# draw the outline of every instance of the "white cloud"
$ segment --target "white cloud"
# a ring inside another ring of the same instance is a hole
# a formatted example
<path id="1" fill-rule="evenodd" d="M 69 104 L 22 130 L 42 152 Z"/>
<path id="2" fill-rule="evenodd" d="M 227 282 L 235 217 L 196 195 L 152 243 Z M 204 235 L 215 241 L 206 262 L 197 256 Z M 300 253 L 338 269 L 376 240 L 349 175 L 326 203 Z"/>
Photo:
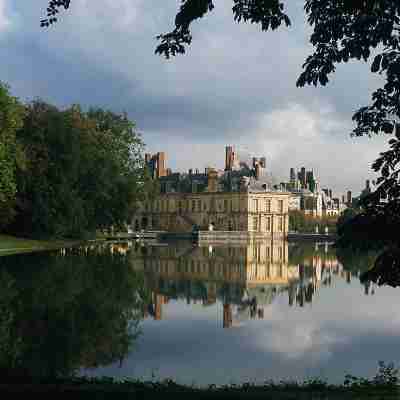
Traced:
<path id="1" fill-rule="evenodd" d="M 8 15 L 7 16 L 6 8 L 6 4 L 7 0 L 0 0 L 0 34 L 8 30 L 11 26 L 11 22 Z"/>

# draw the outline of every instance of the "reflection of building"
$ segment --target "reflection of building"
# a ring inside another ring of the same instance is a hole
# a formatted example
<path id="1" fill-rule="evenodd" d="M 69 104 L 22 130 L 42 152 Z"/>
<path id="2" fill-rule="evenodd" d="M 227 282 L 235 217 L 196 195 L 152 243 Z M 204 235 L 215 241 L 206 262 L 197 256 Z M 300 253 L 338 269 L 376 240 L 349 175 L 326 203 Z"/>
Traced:
<path id="1" fill-rule="evenodd" d="M 153 293 L 151 303 L 146 311 L 155 319 L 163 319 L 162 308 L 170 299 L 184 299 L 187 304 L 200 303 L 205 307 L 217 303 L 221 304 L 222 318 L 222 326 L 226 328 L 235 326 L 249 319 L 263 319 L 268 306 L 278 296 L 287 295 L 289 305 L 302 307 L 312 302 L 322 287 L 332 285 L 334 275 L 350 281 L 349 274 L 345 272 L 334 254 L 326 246 L 311 245 L 307 247 L 293 244 L 289 247 L 286 240 L 268 240 L 261 242 L 253 241 L 245 245 L 228 246 L 224 245 L 210 246 L 174 245 L 138 247 L 130 253 L 134 260 L 132 265 L 136 269 L 145 271 L 146 284 Z"/>
<path id="2" fill-rule="evenodd" d="M 145 270 L 146 280 L 154 294 L 149 314 L 156 319 L 162 319 L 162 306 L 167 298 L 180 298 L 185 299 L 187 303 L 201 302 L 205 306 L 221 301 L 223 308 L 223 327 L 233 327 L 240 321 L 252 318 L 264 318 L 264 306 L 269 305 L 278 294 L 287 291 L 290 285 L 298 279 L 298 266 L 288 266 L 288 242 L 281 240 L 269 240 L 261 242 L 252 242 L 246 245 L 229 247 L 223 246 L 186 247 L 160 246 L 138 247 L 133 254 L 135 260 L 133 264 L 135 268 Z"/>
<path id="3" fill-rule="evenodd" d="M 228 303 L 223 305 L 223 328 L 228 328 L 232 327 L 232 321 L 233 323 L 232 314 L 232 309 L 230 304 Z"/>

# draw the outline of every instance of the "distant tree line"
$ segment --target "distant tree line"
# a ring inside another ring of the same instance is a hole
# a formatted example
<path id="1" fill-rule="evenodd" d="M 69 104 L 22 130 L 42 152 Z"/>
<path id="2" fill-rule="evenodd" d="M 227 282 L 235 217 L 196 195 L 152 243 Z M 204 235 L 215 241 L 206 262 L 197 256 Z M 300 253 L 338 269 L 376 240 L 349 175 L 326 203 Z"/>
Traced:
<path id="1" fill-rule="evenodd" d="M 289 213 L 289 230 L 298 232 L 307 233 L 316 233 L 316 227 L 318 226 L 319 233 L 324 233 L 327 226 L 328 228 L 328 232 L 332 233 L 336 232 L 337 217 L 331 216 L 318 217 L 310 215 L 305 215 L 303 211 L 295 210 L 291 210 Z"/>
<path id="2" fill-rule="evenodd" d="M 132 121 L 124 114 L 118 114 L 99 108 L 91 108 L 86 112 L 77 104 L 62 110 L 53 105 L 41 100 L 36 100 L 28 104 L 23 104 L 16 98 L 11 95 L 8 87 L 0 82 L 0 231 L 28 237 L 83 237 L 99 229 L 125 225 L 128 220 L 135 200 L 140 194 L 143 188 L 143 162 L 142 158 L 143 142 Z"/>

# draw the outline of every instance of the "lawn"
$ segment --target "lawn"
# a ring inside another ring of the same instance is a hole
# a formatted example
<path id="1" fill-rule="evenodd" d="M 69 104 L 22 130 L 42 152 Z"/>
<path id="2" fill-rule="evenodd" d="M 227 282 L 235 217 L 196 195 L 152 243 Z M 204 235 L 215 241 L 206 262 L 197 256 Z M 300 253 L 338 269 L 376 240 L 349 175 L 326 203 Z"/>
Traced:
<path id="1" fill-rule="evenodd" d="M 7 255 L 24 252 L 40 251 L 60 248 L 64 247 L 68 247 L 79 244 L 81 242 L 76 241 L 54 240 L 50 241 L 34 240 L 22 238 L 17 238 L 12 236 L 0 234 L 0 256 Z"/>

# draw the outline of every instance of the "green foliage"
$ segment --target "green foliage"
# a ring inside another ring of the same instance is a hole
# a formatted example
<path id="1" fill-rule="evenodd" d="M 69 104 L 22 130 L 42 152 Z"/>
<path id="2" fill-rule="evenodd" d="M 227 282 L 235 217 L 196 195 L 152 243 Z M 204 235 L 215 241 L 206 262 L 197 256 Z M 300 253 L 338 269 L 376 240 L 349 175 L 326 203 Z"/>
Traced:
<path id="1" fill-rule="evenodd" d="M 15 204 L 15 197 L 17 190 L 15 172 L 17 162 L 21 160 L 21 157 L 16 139 L 16 132 L 22 125 L 24 110 L 23 106 L 18 101 L 18 100 L 10 95 L 8 87 L 0 82 L 0 232 L 11 221 L 15 214 L 14 210 Z"/>
<path id="2" fill-rule="evenodd" d="M 379 361 L 379 365 L 377 374 L 371 379 L 366 378 L 362 378 L 350 375 L 346 375 L 344 383 L 344 386 L 354 389 L 363 388 L 367 389 L 369 388 L 394 389 L 398 389 L 399 379 L 398 375 L 399 371 L 392 362 L 386 365 L 383 361 Z"/>
<path id="3" fill-rule="evenodd" d="M 92 109 L 85 113 L 76 105 L 64 110 L 60 110 L 53 106 L 41 101 L 35 101 L 27 107 L 27 112 L 23 126 L 17 133 L 17 139 L 28 157 L 24 168 L 17 168 L 17 206 L 18 215 L 10 231 L 19 235 L 39 237 L 47 236 L 56 237 L 82 237 L 98 229 L 102 229 L 114 225 L 123 225 L 129 218 L 132 206 L 139 191 L 139 179 L 143 168 L 141 155 L 143 144 L 132 122 L 127 119 L 126 115 L 120 115 L 100 109 Z"/>
<path id="4" fill-rule="evenodd" d="M 392 287 L 396 287 L 400 286 L 400 250 L 397 246 L 393 246 L 385 249 L 382 253 L 377 256 L 374 263 L 372 267 L 363 273 L 360 277 L 360 283 L 367 283 L 374 282 L 379 286 L 383 285 L 387 285 Z"/>
<path id="5" fill-rule="evenodd" d="M 332 233 L 336 231 L 336 217 L 317 217 L 306 215 L 302 211 L 296 210 L 290 210 L 289 213 L 289 229 L 293 231 L 304 233 L 315 233 L 316 226 L 320 227 L 319 228 L 319 232 L 323 234 L 325 227 L 328 227 L 329 233 Z"/>

